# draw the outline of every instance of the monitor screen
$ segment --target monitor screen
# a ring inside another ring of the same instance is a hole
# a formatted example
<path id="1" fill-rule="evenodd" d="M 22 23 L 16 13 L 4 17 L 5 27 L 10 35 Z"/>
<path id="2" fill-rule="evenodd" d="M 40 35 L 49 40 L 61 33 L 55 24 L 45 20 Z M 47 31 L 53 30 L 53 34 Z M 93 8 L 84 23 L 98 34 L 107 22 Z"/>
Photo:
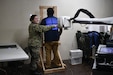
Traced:
<path id="1" fill-rule="evenodd" d="M 111 47 L 102 47 L 99 52 L 99 54 L 113 54 L 113 48 Z"/>

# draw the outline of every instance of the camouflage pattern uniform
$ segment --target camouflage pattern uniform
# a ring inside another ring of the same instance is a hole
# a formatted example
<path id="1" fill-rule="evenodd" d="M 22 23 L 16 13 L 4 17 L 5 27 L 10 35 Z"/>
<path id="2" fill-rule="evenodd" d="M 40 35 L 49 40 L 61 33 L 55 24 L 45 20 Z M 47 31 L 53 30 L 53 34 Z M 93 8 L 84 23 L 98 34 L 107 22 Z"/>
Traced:
<path id="1" fill-rule="evenodd" d="M 49 27 L 45 26 L 31 23 L 29 26 L 29 34 L 28 45 L 31 51 L 30 50 L 31 54 L 31 57 L 32 55 L 31 60 L 31 70 L 36 70 L 37 68 L 37 64 L 39 57 L 39 51 L 42 46 L 42 33 L 51 29 L 55 27 L 53 26 L 47 26 Z"/>

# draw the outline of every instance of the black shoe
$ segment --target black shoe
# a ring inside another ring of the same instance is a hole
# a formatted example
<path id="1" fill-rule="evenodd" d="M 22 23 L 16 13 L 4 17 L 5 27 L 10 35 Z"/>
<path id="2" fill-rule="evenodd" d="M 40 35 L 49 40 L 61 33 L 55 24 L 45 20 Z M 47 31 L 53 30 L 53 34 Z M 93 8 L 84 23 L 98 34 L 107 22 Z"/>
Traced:
<path id="1" fill-rule="evenodd" d="M 42 73 L 37 70 L 31 70 L 30 73 L 30 75 L 42 75 Z"/>

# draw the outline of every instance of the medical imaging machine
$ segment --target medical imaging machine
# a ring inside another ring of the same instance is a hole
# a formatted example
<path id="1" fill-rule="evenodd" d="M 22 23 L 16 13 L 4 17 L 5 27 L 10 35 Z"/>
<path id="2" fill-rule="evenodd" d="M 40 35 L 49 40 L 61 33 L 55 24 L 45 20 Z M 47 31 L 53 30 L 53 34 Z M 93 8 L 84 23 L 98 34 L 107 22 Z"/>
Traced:
<path id="1" fill-rule="evenodd" d="M 92 13 L 85 9 L 80 9 L 75 13 L 74 17 L 70 18 L 69 16 L 64 16 L 60 17 L 60 23 L 59 21 L 60 25 L 62 25 L 64 29 L 67 29 L 73 26 L 71 25 L 74 23 L 85 24 L 89 24 L 94 25 L 92 24 L 99 25 L 111 25 L 112 27 L 113 23 L 113 17 L 99 18 L 95 18 L 95 17 Z M 78 17 L 80 13 L 81 12 L 82 12 L 88 16 L 90 17 L 88 18 L 82 18 Z M 110 36 L 111 40 L 113 36 L 113 31 Z"/>
<path id="2" fill-rule="evenodd" d="M 95 18 L 93 14 L 92 16 L 92 13 L 85 9 L 79 9 L 76 13 L 73 18 L 68 19 L 69 23 L 72 22 L 73 23 L 88 24 L 96 24 L 99 25 L 97 24 L 102 25 L 113 25 L 113 17 L 101 18 Z M 101 47 L 102 48 L 98 49 L 96 53 L 97 53 L 96 62 L 96 64 L 97 68 L 102 69 L 106 69 L 107 68 L 109 70 L 113 70 L 113 46 L 109 47 L 105 46 L 106 47 Z M 81 12 L 82 12 L 89 16 L 89 18 L 78 18 L 78 17 L 80 13 Z M 113 30 L 110 35 L 111 36 L 113 36 Z M 110 42 L 113 43 L 113 41 Z M 111 38 L 110 40 L 112 40 Z M 98 46 L 100 47 L 100 45 Z M 65 28 L 65 25 L 64 26 Z"/>
<path id="3" fill-rule="evenodd" d="M 76 23 L 85 24 L 96 24 L 109 25 L 113 25 L 113 17 L 101 18 L 95 18 L 93 14 L 92 16 L 92 13 L 85 9 L 79 9 L 76 14 L 75 14 L 73 18 L 69 18 L 71 19 L 68 21 L 72 21 L 72 23 Z M 78 18 L 79 14 L 81 13 L 79 12 L 82 12 L 89 16 L 91 18 Z"/>

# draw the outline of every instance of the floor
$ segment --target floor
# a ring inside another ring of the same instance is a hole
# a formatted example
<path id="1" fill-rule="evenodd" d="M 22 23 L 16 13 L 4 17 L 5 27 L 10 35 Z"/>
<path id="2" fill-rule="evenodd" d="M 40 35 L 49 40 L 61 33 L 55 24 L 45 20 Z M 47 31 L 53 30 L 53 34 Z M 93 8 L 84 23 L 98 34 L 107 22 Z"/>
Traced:
<path id="1" fill-rule="evenodd" d="M 72 65 L 68 62 L 70 61 L 64 61 L 64 63 L 65 63 L 67 67 L 66 67 L 65 71 L 55 73 L 47 74 L 44 75 L 91 75 L 91 71 L 92 71 L 90 66 L 89 65 L 85 63 L 76 65 Z M 18 67 L 18 69 L 14 68 L 14 64 L 13 67 L 7 68 L 8 75 L 30 75 L 29 72 L 29 65 L 24 65 L 23 67 L 19 66 L 21 67 Z M 13 73 L 12 74 L 12 72 L 13 72 Z"/>
<path id="2" fill-rule="evenodd" d="M 91 75 L 91 69 L 89 65 L 84 63 L 82 64 L 76 65 L 72 65 L 68 62 L 70 61 L 64 61 L 64 63 L 65 63 L 67 67 L 65 71 L 56 73 L 48 74 L 45 75 Z"/>

